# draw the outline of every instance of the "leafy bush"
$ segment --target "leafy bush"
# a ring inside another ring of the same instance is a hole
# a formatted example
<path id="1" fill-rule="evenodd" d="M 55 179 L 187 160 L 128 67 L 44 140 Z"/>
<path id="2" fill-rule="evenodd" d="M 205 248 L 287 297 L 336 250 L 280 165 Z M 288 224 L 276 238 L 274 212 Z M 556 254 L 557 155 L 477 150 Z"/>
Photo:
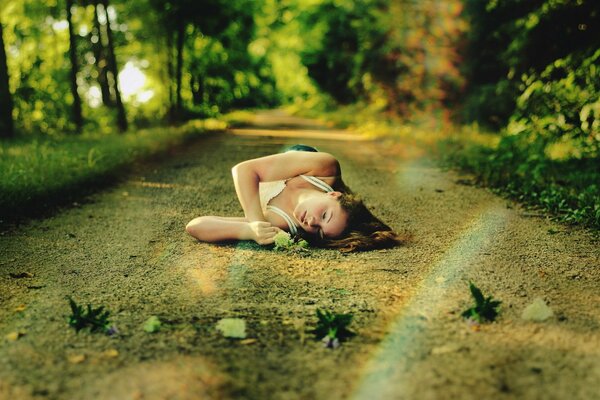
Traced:
<path id="1" fill-rule="evenodd" d="M 546 67 L 541 74 L 523 75 L 523 91 L 517 101 L 517 106 L 507 130 L 509 135 L 523 135 L 544 145 L 538 150 L 544 151 L 547 145 L 564 137 L 571 139 L 575 142 L 582 156 L 597 156 L 600 149 L 600 66 L 600 48 L 590 55 L 584 56 L 573 54 L 555 61 Z"/>

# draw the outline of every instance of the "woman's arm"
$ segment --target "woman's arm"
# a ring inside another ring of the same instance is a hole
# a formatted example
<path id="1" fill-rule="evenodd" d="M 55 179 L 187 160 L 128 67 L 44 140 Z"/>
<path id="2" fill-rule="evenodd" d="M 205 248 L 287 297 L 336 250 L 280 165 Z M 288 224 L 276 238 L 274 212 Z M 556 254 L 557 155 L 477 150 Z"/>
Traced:
<path id="1" fill-rule="evenodd" d="M 271 225 L 270 223 L 257 221 L 249 222 L 244 218 L 208 216 L 202 216 L 194 219 L 187 224 L 186 231 L 191 235 L 201 241 L 208 242 L 217 242 L 229 240 L 253 240 L 262 245 L 273 243 L 274 237 L 280 230 L 280 229 Z"/>
<path id="2" fill-rule="evenodd" d="M 265 221 L 265 217 L 262 211 L 258 192 L 259 182 L 283 180 L 300 175 L 325 176 L 335 176 L 340 175 L 340 169 L 338 161 L 329 153 L 291 151 L 289 152 L 253 159 L 242 162 L 233 167 L 232 174 L 237 195 L 248 221 Z"/>

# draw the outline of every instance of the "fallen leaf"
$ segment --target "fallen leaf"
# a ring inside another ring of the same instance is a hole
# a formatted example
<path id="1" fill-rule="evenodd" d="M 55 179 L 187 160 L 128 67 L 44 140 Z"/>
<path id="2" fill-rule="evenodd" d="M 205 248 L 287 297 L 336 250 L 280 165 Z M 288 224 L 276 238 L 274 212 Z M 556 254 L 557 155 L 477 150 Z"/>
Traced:
<path id="1" fill-rule="evenodd" d="M 237 338 L 242 339 L 246 338 L 246 325 L 245 320 L 237 318 L 222 318 L 217 324 L 216 328 L 221 332 L 224 337 L 233 338 Z"/>
<path id="2" fill-rule="evenodd" d="M 8 333 L 6 336 L 5 336 L 7 340 L 11 341 L 15 341 L 24 336 L 25 334 L 26 333 L 16 331 Z"/>
<path id="3" fill-rule="evenodd" d="M 253 338 L 249 338 L 247 339 L 242 340 L 238 343 L 245 345 L 248 345 L 253 344 L 257 342 L 257 339 Z"/>
<path id="4" fill-rule="evenodd" d="M 106 358 L 114 358 L 118 357 L 119 353 L 116 349 L 108 349 L 102 353 L 102 356 Z"/>
<path id="5" fill-rule="evenodd" d="M 26 309 L 26 305 L 22 304 L 20 305 L 16 307 L 15 307 L 14 311 L 17 312 L 21 312 L 25 310 Z"/>
<path id="6" fill-rule="evenodd" d="M 86 357 L 84 354 L 75 354 L 77 355 L 72 355 L 68 357 L 68 361 L 73 364 L 79 364 L 85 361 Z"/>

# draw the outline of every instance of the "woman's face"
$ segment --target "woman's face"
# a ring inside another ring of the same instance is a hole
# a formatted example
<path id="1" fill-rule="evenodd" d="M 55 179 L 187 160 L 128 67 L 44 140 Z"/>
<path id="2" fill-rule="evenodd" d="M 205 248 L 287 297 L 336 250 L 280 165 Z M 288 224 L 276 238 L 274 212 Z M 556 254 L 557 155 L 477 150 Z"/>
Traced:
<path id="1" fill-rule="evenodd" d="M 293 212 L 293 216 L 297 221 L 302 229 L 309 233 L 322 237 L 329 238 L 335 238 L 341 235 L 348 223 L 348 214 L 341 206 L 338 200 L 342 193 L 338 192 L 330 192 L 328 193 L 320 193 L 310 197 L 298 203 Z"/>

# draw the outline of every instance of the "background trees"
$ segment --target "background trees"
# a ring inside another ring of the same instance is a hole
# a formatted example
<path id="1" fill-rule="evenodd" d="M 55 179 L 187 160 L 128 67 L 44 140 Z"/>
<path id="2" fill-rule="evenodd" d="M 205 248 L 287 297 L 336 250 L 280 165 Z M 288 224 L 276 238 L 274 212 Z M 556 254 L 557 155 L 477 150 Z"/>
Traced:
<path id="1" fill-rule="evenodd" d="M 138 126 L 210 116 L 238 107 L 265 107 L 299 101 L 315 104 L 325 98 L 331 103 L 365 102 L 379 105 L 381 110 L 408 120 L 430 118 L 480 124 L 496 129 L 508 128 L 550 141 L 566 136 L 578 140 L 583 149 L 593 150 L 598 148 L 598 92 L 597 50 L 600 46 L 600 3 L 590 0 L 485 0 L 394 0 L 266 0 L 259 2 L 248 0 L 111 0 L 8 0 L 0 11 L 8 69 L 4 69 L 0 61 L 0 86 L 8 74 L 10 91 L 2 90 L 4 132 L 9 132 L 10 114 L 19 133 L 56 133 L 83 130 L 127 129 L 129 121 Z"/>
<path id="2" fill-rule="evenodd" d="M 2 22 L 0 19 L 0 138 L 8 138 L 13 136 L 12 103 L 12 96 L 9 89 L 9 77 L 7 68 L 5 47 L 3 39 L 3 31 Z"/>

